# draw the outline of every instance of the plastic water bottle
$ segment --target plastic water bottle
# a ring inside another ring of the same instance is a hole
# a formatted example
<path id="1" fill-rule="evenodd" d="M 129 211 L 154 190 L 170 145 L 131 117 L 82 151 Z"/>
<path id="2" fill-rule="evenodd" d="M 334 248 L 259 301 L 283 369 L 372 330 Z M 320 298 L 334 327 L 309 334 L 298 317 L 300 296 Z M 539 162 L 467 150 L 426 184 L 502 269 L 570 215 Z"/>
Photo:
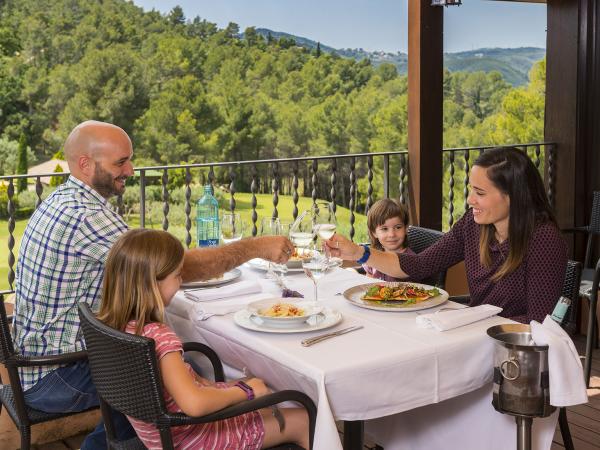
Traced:
<path id="1" fill-rule="evenodd" d="M 204 190 L 204 195 L 197 201 L 197 243 L 198 247 L 218 246 L 220 235 L 219 225 L 218 202 L 212 194 L 211 185 L 205 185 Z"/>
<path id="2" fill-rule="evenodd" d="M 556 305 L 551 315 L 551 318 L 560 324 L 563 322 L 567 312 L 571 304 L 571 299 L 567 298 L 568 297 L 561 296 Z"/>

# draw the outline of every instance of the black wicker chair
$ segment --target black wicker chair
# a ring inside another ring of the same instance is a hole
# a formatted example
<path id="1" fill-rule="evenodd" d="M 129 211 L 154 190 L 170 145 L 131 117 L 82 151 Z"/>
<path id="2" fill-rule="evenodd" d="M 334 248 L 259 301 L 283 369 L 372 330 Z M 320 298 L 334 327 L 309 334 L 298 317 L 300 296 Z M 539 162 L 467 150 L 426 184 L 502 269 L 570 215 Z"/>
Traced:
<path id="1" fill-rule="evenodd" d="M 25 357 L 15 353 L 4 302 L 4 297 L 0 294 L 0 361 L 7 369 L 10 384 L 1 384 L 2 380 L 0 378 L 0 413 L 2 405 L 7 410 L 9 415 L 19 430 L 21 438 L 21 450 L 28 450 L 31 446 L 31 426 L 37 424 L 80 413 L 81 412 L 61 413 L 47 413 L 31 408 L 26 405 L 18 371 L 18 367 L 25 367 L 73 363 L 87 358 L 86 352 L 82 351 L 52 356 L 34 357 Z"/>
<path id="2" fill-rule="evenodd" d="M 587 235 L 586 249 L 581 279 L 581 283 L 579 287 L 579 297 L 588 300 L 589 304 L 587 337 L 586 340 L 586 349 L 585 372 L 587 386 L 589 384 L 591 367 L 592 349 L 599 347 L 599 342 L 598 321 L 596 313 L 598 281 L 600 266 L 600 259 L 598 259 L 595 269 L 592 262 L 594 237 L 600 234 L 600 191 L 594 191 L 593 195 L 592 210 L 589 225 L 563 230 L 563 232 L 581 232 Z M 573 308 L 570 319 L 574 327 L 576 320 L 577 308 Z"/>
<path id="3" fill-rule="evenodd" d="M 407 232 L 408 247 L 416 253 L 420 253 L 429 247 L 442 237 L 444 233 L 440 231 L 417 226 L 409 226 Z M 444 270 L 422 281 L 423 283 L 433 285 L 444 289 L 446 276 L 446 270 Z"/>
<path id="4" fill-rule="evenodd" d="M 137 438 L 124 442 L 117 441 L 109 412 L 109 407 L 127 415 L 156 425 L 160 432 L 163 449 L 173 449 L 170 427 L 211 422 L 228 418 L 286 401 L 292 401 L 301 404 L 307 411 L 309 416 L 311 449 L 314 435 L 316 415 L 316 407 L 310 398 L 302 392 L 291 390 L 280 391 L 249 401 L 243 402 L 202 417 L 191 417 L 181 413 L 169 413 L 165 406 L 159 369 L 153 340 L 115 330 L 105 325 L 96 318 L 88 305 L 81 303 L 79 307 L 79 314 L 89 356 L 92 378 L 99 394 L 101 407 L 106 428 L 109 449 L 123 449 L 144 448 Z M 209 347 L 200 343 L 184 343 L 184 351 L 198 351 L 208 357 L 214 368 L 215 381 L 224 381 L 222 365 L 216 353 Z M 284 449 L 300 448 L 290 444 L 276 448 Z"/>

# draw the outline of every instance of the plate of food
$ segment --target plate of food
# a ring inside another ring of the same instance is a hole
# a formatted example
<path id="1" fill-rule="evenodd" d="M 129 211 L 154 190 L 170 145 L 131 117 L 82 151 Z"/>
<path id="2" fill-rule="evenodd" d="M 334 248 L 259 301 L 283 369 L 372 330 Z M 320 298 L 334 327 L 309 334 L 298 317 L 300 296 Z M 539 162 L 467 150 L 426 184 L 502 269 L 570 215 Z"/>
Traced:
<path id="1" fill-rule="evenodd" d="M 423 284 L 407 282 L 380 282 L 360 285 L 351 288 L 344 291 L 343 295 L 348 301 L 357 306 L 368 309 L 401 312 L 413 311 L 425 309 L 437 306 L 446 302 L 449 296 L 447 292 L 439 288 L 432 286 Z"/>
<path id="2" fill-rule="evenodd" d="M 271 333 L 302 333 L 315 331 L 333 327 L 342 321 L 342 317 L 341 313 L 325 306 L 318 314 L 314 314 L 305 321 L 293 323 L 283 326 L 271 326 L 266 324 L 261 317 L 255 315 L 247 308 L 241 310 L 235 313 L 233 317 L 234 322 L 239 326 L 248 330 Z"/>
<path id="3" fill-rule="evenodd" d="M 181 289 L 197 288 L 219 286 L 231 282 L 237 279 L 241 276 L 241 270 L 236 268 L 230 271 L 226 272 L 221 276 L 207 280 L 202 280 L 187 282 L 181 284 Z"/>
<path id="4" fill-rule="evenodd" d="M 315 302 L 303 300 L 296 300 L 289 298 L 282 298 L 280 299 L 272 299 L 262 300 L 250 303 L 246 309 L 253 317 L 259 319 L 260 323 L 270 327 L 279 327 L 296 326 L 308 320 L 312 317 L 321 313 L 323 307 Z"/>

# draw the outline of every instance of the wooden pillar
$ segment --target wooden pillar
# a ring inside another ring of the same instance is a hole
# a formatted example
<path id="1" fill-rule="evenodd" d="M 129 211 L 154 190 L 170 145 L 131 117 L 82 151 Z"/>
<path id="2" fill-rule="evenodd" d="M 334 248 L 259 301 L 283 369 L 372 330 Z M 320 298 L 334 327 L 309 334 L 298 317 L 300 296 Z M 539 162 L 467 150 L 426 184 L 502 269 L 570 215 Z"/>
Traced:
<path id="1" fill-rule="evenodd" d="M 412 224 L 442 230 L 442 190 L 443 98 L 443 7 L 433 7 L 430 0 L 408 0 L 408 141 L 409 163 L 409 201 Z"/>
<path id="2" fill-rule="evenodd" d="M 584 225 L 589 222 L 593 190 L 600 189 L 600 60 L 600 39 L 597 31 L 600 24 L 597 2 L 593 0 L 547 0 L 548 25 L 547 29 L 546 103 L 544 137 L 546 141 L 557 143 L 555 173 L 555 203 L 557 218 L 561 228 Z M 574 241 L 572 236 L 566 236 L 572 246 L 574 259 L 583 260 L 583 236 Z"/>

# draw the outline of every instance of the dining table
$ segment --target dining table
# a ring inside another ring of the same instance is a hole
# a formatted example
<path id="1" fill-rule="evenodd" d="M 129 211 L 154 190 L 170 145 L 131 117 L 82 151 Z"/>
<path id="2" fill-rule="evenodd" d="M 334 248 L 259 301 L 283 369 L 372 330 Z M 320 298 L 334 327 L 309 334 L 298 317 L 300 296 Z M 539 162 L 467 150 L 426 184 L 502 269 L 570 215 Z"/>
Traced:
<path id="1" fill-rule="evenodd" d="M 239 277 L 230 283 L 254 282 L 260 286 L 260 292 L 213 300 L 229 306 L 224 314 L 203 314 L 203 304 L 178 291 L 167 309 L 167 321 L 183 341 L 201 341 L 212 347 L 226 366 L 226 375 L 234 377 L 249 372 L 265 381 L 273 390 L 296 389 L 308 394 L 317 406 L 317 414 L 314 449 L 329 450 L 362 448 L 363 431 L 367 439 L 386 449 L 411 450 L 423 449 L 500 450 L 516 450 L 517 432 L 514 418 L 496 411 L 492 406 L 493 342 L 486 334 L 487 328 L 512 321 L 498 316 L 492 317 L 442 332 L 418 326 L 416 318 L 419 314 L 434 312 L 443 308 L 461 308 L 465 306 L 449 302 L 425 310 L 373 310 L 358 306 L 344 297 L 344 292 L 353 287 L 376 281 L 351 270 L 336 267 L 318 281 L 318 303 L 330 314 L 340 314 L 341 320 L 325 330 L 312 330 L 240 326 L 240 315 L 233 310 L 243 311 L 247 303 L 281 296 L 281 286 L 255 266 L 245 264 L 239 268 Z M 533 449 L 546 450 L 550 448 L 557 420 L 557 414 L 533 421 Z M 312 300 L 313 282 L 301 271 L 289 272 L 285 275 L 285 285 Z M 303 339 L 358 324 L 361 329 L 329 339 L 308 347 L 301 345 Z M 341 421 L 346 431 L 342 440 L 337 426 Z"/>

